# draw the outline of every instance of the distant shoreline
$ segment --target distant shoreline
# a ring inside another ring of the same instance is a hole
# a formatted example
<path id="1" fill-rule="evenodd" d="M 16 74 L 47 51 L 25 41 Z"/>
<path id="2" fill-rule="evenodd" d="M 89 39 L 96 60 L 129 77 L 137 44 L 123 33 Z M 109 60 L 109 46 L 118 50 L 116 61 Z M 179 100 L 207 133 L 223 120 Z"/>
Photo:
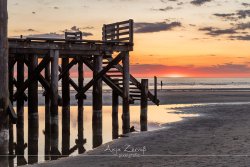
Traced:
<path id="1" fill-rule="evenodd" d="M 160 100 L 160 105 L 171 104 L 187 104 L 202 103 L 231 102 L 245 102 L 249 101 L 250 93 L 250 89 L 246 89 L 242 88 L 243 89 L 185 89 L 163 90 L 159 90 L 158 93 L 158 97 Z M 111 91 L 108 91 L 104 90 L 103 93 L 103 105 L 110 106 L 112 105 L 112 98 Z M 83 101 L 85 106 L 91 106 L 92 104 L 92 93 L 93 92 L 89 91 L 86 93 L 87 97 L 87 99 Z M 71 106 L 77 106 L 77 101 L 75 98 L 75 94 L 71 92 L 70 100 L 71 98 Z M 45 102 L 44 98 L 42 95 L 42 91 L 39 91 L 39 106 L 44 106 L 44 102 Z M 134 105 L 139 105 L 141 101 L 136 101 Z M 121 103 L 122 102 L 120 98 L 120 105 Z M 153 104 L 149 102 L 149 104 L 153 105 Z"/>

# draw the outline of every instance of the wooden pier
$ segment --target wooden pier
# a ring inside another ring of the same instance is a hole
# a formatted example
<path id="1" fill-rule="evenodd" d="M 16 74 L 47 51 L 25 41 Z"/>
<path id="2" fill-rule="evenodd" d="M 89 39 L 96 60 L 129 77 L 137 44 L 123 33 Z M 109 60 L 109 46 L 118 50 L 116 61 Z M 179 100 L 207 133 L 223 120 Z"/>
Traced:
<path id="1" fill-rule="evenodd" d="M 24 132 L 24 102 L 28 100 L 28 154 L 31 155 L 26 163 L 23 157 L 18 156 L 18 164 L 35 163 L 38 161 L 38 150 L 38 134 L 39 126 L 38 103 L 38 85 L 40 84 L 44 89 L 43 93 L 45 102 L 45 153 L 54 155 L 70 155 L 74 150 L 78 149 L 80 153 L 84 152 L 83 145 L 86 141 L 83 133 L 84 99 L 86 99 L 86 92 L 93 86 L 93 115 L 92 119 L 93 139 L 93 148 L 102 144 L 102 86 L 104 81 L 112 90 L 112 114 L 113 138 L 118 138 L 118 114 L 119 96 L 122 100 L 122 126 L 123 134 L 130 133 L 130 105 L 137 101 L 141 101 L 141 131 L 147 130 L 147 110 L 148 100 L 152 101 L 155 105 L 160 105 L 156 95 L 157 86 L 153 95 L 148 89 L 148 80 L 143 80 L 140 82 L 130 74 L 130 53 L 133 49 L 134 44 L 133 39 L 133 20 L 129 20 L 110 24 L 103 25 L 103 36 L 102 40 L 84 40 L 81 32 L 69 32 L 65 33 L 65 39 L 39 38 L 9 38 L 7 47 L 7 34 L 1 33 L 1 49 L 1 61 L 0 67 L 1 79 L 1 103 L 0 130 L 1 136 L 9 128 L 10 137 L 13 136 L 12 126 L 16 123 L 17 133 L 17 140 L 16 147 L 11 149 L 16 149 L 15 153 L 19 155 L 24 155 L 24 150 L 27 146 L 23 138 Z M 70 87 L 76 91 L 75 97 L 78 101 L 78 137 L 75 147 L 70 148 L 70 92 Z M 58 146 L 58 138 L 59 134 L 58 125 L 58 106 L 62 106 L 62 142 L 64 147 L 60 153 Z M 84 83 L 84 73 L 83 64 L 93 71 L 93 77 L 88 83 Z M 77 65 L 78 67 L 78 84 L 70 76 L 70 70 Z M 5 154 L 9 152 L 1 147 L 3 143 L 0 143 L 0 154 Z M 62 82 L 62 94 L 59 96 L 59 82 Z M 8 123 L 8 116 L 2 116 L 2 114 L 8 114 L 10 119 L 10 123 Z M 1 17 L 1 25 L 7 19 Z M 13 106 L 16 101 L 16 110 L 15 112 Z M 46 159 L 57 159 L 55 156 Z M 7 33 L 7 27 L 3 27 L 6 32 Z M 26 73 L 28 73 L 28 77 L 24 78 Z"/>

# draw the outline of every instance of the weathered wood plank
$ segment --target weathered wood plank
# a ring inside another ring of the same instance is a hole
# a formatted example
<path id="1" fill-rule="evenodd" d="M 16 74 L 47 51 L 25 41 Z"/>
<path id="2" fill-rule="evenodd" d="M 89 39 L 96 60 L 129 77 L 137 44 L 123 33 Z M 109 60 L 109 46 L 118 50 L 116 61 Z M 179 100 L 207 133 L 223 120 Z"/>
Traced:
<path id="1" fill-rule="evenodd" d="M 50 114 L 51 120 L 51 154 L 55 156 L 58 152 L 58 112 L 58 79 L 59 81 L 58 72 L 58 67 L 59 51 L 57 50 L 52 50 L 50 51 L 51 61 L 51 88 L 50 92 L 51 102 Z M 50 158 L 57 159 L 55 158 L 57 157 L 53 156 Z"/>
<path id="2" fill-rule="evenodd" d="M 9 122 L 8 118 L 7 109 L 9 101 L 9 95 L 8 74 L 8 50 L 7 29 L 8 20 L 7 7 L 7 0 L 0 0 L 0 75 L 0 105 L 0 139 L 1 137 L 0 144 L 0 155 L 7 155 L 9 152 Z M 1 165 L 4 166 L 8 166 L 8 157 L 6 156 L 2 156 L 1 159 Z"/>
<path id="3" fill-rule="evenodd" d="M 130 131 L 130 109 L 129 104 L 130 106 L 129 97 L 129 83 L 130 79 L 129 60 L 129 56 L 128 52 L 125 53 L 125 55 L 122 60 L 123 70 L 123 105 L 122 120 L 123 124 L 122 126 L 123 134 L 129 133 Z"/>
<path id="4" fill-rule="evenodd" d="M 28 60 L 29 58 L 30 65 L 28 68 L 28 80 L 33 81 L 29 83 L 28 88 L 28 154 L 33 156 L 28 156 L 28 163 L 31 164 L 38 162 L 38 134 L 39 130 L 38 102 L 38 84 L 37 80 L 32 80 L 38 76 L 34 75 L 36 68 L 37 70 L 38 62 L 38 57 L 37 59 L 36 55 L 29 55 Z"/>
<path id="5" fill-rule="evenodd" d="M 115 90 L 112 90 L 112 137 L 113 139 L 117 139 L 119 135 L 119 125 L 118 116 L 119 100 L 119 96 Z"/>
<path id="6" fill-rule="evenodd" d="M 148 103 L 148 79 L 142 79 L 141 83 L 142 87 L 141 94 L 141 106 L 140 121 L 141 131 L 147 131 L 148 127 L 147 129 L 147 119 Z"/>
<path id="7" fill-rule="evenodd" d="M 50 160 L 50 152 L 51 140 L 50 138 L 51 134 L 50 134 L 51 132 L 50 127 L 51 129 L 50 112 L 51 103 L 50 98 L 50 86 L 49 89 L 45 90 L 48 92 L 45 95 L 45 156 L 45 160 Z M 48 63 L 45 68 L 45 79 L 50 85 L 51 79 L 51 72 L 50 63 Z"/>
<path id="8" fill-rule="evenodd" d="M 85 150 L 83 146 L 86 143 L 86 139 L 84 139 L 84 121 L 83 123 L 84 117 L 84 108 L 83 106 L 84 102 L 82 97 L 79 97 L 78 100 L 78 138 L 76 142 L 78 150 L 78 153 L 81 154 L 85 152 Z M 78 81 L 79 91 L 81 91 L 83 89 L 84 85 L 84 73 L 83 62 L 81 58 L 78 62 Z"/>
<path id="9" fill-rule="evenodd" d="M 93 87 L 93 99 L 92 97 L 93 103 L 93 113 L 92 120 L 93 138 L 93 148 L 100 146 L 102 143 L 102 80 L 100 74 L 102 70 L 102 56 L 94 56 L 94 67 L 93 74 L 94 78 Z"/>
<path id="10" fill-rule="evenodd" d="M 63 71 L 59 76 L 59 80 L 61 75 L 62 81 L 62 146 L 63 144 L 62 151 L 62 155 L 69 155 L 70 145 L 70 92 L 69 75 L 70 75 L 69 70 L 73 65 L 70 67 L 69 68 L 69 64 L 73 64 L 71 63 L 73 62 L 69 63 L 69 58 L 62 58 L 62 71 Z M 76 64 L 75 62 L 74 64 Z"/>

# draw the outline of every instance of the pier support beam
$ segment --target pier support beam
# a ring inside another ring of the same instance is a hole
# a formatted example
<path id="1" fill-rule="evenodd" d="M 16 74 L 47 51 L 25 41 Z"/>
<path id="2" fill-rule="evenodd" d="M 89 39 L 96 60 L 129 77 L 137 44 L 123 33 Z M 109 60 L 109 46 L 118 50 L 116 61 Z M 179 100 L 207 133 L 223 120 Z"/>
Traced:
<path id="1" fill-rule="evenodd" d="M 141 92 L 141 108 L 140 119 L 141 131 L 147 131 L 147 119 L 148 103 L 148 79 L 142 79 L 141 84 L 142 89 Z"/>
<path id="2" fill-rule="evenodd" d="M 154 80 L 154 92 L 155 100 L 157 100 L 157 83 L 158 85 L 157 81 L 157 77 L 155 75 Z"/>
<path id="3" fill-rule="evenodd" d="M 23 162 L 24 151 L 24 100 L 23 96 L 19 96 L 21 97 L 17 98 L 17 114 L 16 135 L 17 139 L 16 152 L 17 155 L 23 155 L 21 156 L 17 156 L 17 164 L 20 165 L 25 165 L 21 163 Z M 17 89 L 18 89 L 23 85 L 24 81 L 24 55 L 19 55 L 19 57 L 17 61 Z"/>
<path id="4" fill-rule="evenodd" d="M 113 139 L 117 139 L 119 135 L 119 126 L 118 115 L 119 101 L 119 97 L 118 93 L 114 90 L 112 90 L 112 137 Z M 115 84 L 117 84 L 116 82 Z"/>
<path id="5" fill-rule="evenodd" d="M 126 55 L 124 56 L 122 60 L 123 68 L 123 108 L 122 119 L 123 123 L 122 127 L 123 131 L 123 134 L 129 133 L 130 131 L 130 115 L 129 98 L 129 84 L 130 78 L 129 61 L 129 52 L 125 52 Z"/>
<path id="6" fill-rule="evenodd" d="M 38 152 L 38 133 L 39 129 L 38 114 L 38 81 L 33 81 L 29 84 L 28 89 L 28 154 L 33 156 L 29 156 L 28 159 L 28 163 L 31 164 L 38 162 Z M 27 55 L 30 57 L 28 57 L 30 64 L 30 65 L 28 68 L 28 76 L 31 81 L 31 78 L 29 77 L 33 75 L 38 64 L 38 59 L 36 55 Z"/>
<path id="7" fill-rule="evenodd" d="M 14 167 L 14 140 L 13 127 L 13 123 L 11 119 L 9 119 L 9 156 L 10 154 L 9 159 L 9 167 Z M 13 57 L 9 57 L 9 95 L 10 103 L 14 104 L 13 103 L 13 97 L 14 75 L 14 65 L 12 66 L 10 65 L 15 63 L 13 62 L 15 62 Z"/>
<path id="8" fill-rule="evenodd" d="M 50 97 L 50 90 L 46 90 L 45 95 L 45 160 L 50 160 L 49 156 L 50 154 L 50 145 L 51 147 L 50 139 L 51 133 L 50 135 L 51 131 L 50 128 L 51 128 L 50 111 L 51 104 Z M 50 63 L 48 63 L 45 68 L 45 78 L 48 83 L 52 82 L 51 81 L 51 77 L 50 73 L 51 73 L 50 67 Z"/>
<path id="9" fill-rule="evenodd" d="M 94 148 L 102 144 L 102 79 L 98 79 L 93 85 L 93 115 L 92 119 L 93 137 L 93 148 Z M 99 55 L 97 56 L 98 55 L 94 56 L 94 65 L 93 76 L 95 77 L 102 69 L 102 56 Z"/>
<path id="10" fill-rule="evenodd" d="M 59 51 L 57 50 L 52 50 L 50 51 L 51 61 L 51 91 L 50 89 L 51 97 L 51 106 L 50 111 L 51 115 L 51 154 L 53 155 L 57 155 L 58 153 L 58 113 L 58 78 L 59 80 L 58 73 L 58 67 Z M 58 159 L 54 156 L 50 157 L 53 159 Z"/>
<path id="11" fill-rule="evenodd" d="M 68 70 L 62 78 L 62 155 L 69 155 L 70 145 L 70 88 L 69 77 L 70 75 Z M 62 71 L 64 71 L 69 63 L 69 58 L 62 58 Z"/>
<path id="12" fill-rule="evenodd" d="M 78 101 L 78 141 L 77 139 L 76 143 L 78 146 L 78 153 L 80 154 L 85 152 L 85 150 L 83 146 L 85 144 L 86 140 L 84 140 L 84 122 L 83 124 L 84 116 L 83 99 L 83 97 L 81 96 L 79 96 Z M 80 58 L 80 60 L 78 60 L 78 87 L 80 92 L 82 91 L 84 87 L 83 82 L 84 84 L 84 73 L 83 66 L 83 62 Z"/>
<path id="13" fill-rule="evenodd" d="M 6 156 L 9 152 L 9 122 L 8 118 L 7 109 L 9 101 L 9 96 L 8 75 L 8 49 L 7 28 L 8 17 L 7 10 L 7 0 L 0 0 L 0 75 L 0 105 L 0 139 L 1 137 L 0 144 L 0 155 L 4 155 L 0 157 L 0 167 L 8 166 L 8 157 Z"/>

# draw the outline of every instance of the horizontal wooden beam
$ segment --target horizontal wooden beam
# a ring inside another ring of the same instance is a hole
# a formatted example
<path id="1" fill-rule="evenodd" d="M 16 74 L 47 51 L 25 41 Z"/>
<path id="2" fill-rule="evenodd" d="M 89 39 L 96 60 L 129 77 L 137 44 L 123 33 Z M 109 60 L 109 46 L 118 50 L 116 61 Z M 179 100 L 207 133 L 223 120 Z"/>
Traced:
<path id="1" fill-rule="evenodd" d="M 60 43 L 40 42 L 30 42 L 18 40 L 15 41 L 9 40 L 9 48 L 12 49 L 28 49 L 47 50 L 60 50 L 60 53 L 62 50 L 75 51 L 128 51 L 133 50 L 133 47 L 130 43 L 115 41 L 116 42 L 110 41 L 105 44 L 89 43 L 77 43 L 79 42 L 74 43 L 60 42 Z"/>

